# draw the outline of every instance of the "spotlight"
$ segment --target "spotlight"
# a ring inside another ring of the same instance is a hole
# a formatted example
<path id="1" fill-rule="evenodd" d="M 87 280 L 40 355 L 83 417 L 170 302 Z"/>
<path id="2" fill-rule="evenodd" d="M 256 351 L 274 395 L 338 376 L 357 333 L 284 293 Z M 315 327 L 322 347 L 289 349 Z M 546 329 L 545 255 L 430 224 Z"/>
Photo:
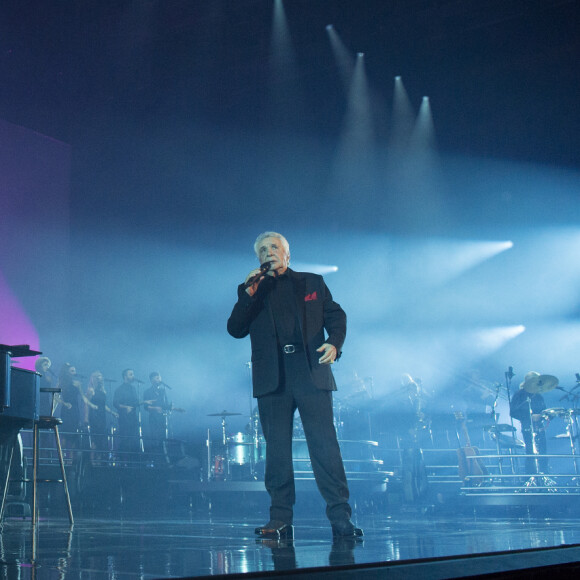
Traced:
<path id="1" fill-rule="evenodd" d="M 331 24 L 329 24 L 325 27 L 327 31 L 329 31 L 333 30 L 333 25 Z"/>
<path id="2" fill-rule="evenodd" d="M 402 77 L 399 75 L 398 75 L 394 77 L 395 81 L 401 81 Z"/>
<path id="3" fill-rule="evenodd" d="M 362 58 L 364 57 L 364 53 L 362 52 L 358 52 L 357 55 L 358 58 Z"/>
<path id="4" fill-rule="evenodd" d="M 306 271 L 322 275 L 326 275 L 338 271 L 339 267 L 335 265 L 322 264 L 304 263 L 295 263 L 294 267 L 298 268 L 299 267 L 301 271 Z"/>
<path id="5" fill-rule="evenodd" d="M 423 102 L 427 102 L 429 101 L 429 97 L 427 96 L 423 96 L 422 100 Z"/>

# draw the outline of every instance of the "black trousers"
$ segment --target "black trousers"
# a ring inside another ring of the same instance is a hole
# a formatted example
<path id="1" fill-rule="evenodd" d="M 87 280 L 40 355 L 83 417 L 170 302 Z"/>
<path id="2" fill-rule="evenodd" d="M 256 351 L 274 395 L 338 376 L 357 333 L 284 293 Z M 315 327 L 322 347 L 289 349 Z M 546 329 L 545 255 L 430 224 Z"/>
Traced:
<path id="1" fill-rule="evenodd" d="M 293 506 L 295 502 L 295 486 L 292 456 L 293 413 L 298 409 L 304 430 L 315 479 L 320 492 L 327 505 L 326 514 L 330 521 L 334 523 L 350 519 L 351 509 L 348 503 L 349 491 L 340 450 L 333 421 L 332 392 L 318 389 L 312 382 L 305 353 L 298 352 L 281 356 L 280 362 L 283 373 L 282 386 L 275 392 L 258 398 L 258 407 L 266 444 L 266 460 L 265 485 L 271 499 L 270 518 L 291 524 L 293 520 Z"/>

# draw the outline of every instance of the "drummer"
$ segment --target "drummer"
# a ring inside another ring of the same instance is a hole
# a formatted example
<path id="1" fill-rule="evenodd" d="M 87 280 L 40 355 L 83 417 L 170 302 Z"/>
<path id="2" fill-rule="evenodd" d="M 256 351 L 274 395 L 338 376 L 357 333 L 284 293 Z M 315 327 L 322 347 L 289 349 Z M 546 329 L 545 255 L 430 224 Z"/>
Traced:
<path id="1" fill-rule="evenodd" d="M 526 458 L 526 474 L 535 474 L 539 472 L 545 474 L 549 472 L 548 460 L 545 456 L 547 452 L 547 442 L 546 435 L 542 420 L 542 412 L 547 408 L 542 393 L 552 389 L 558 384 L 557 378 L 547 375 L 543 381 L 544 376 L 534 371 L 530 371 L 525 375 L 524 380 L 520 385 L 519 391 L 513 395 L 510 406 L 510 416 L 521 422 L 521 430 L 525 445 L 526 455 L 530 456 Z M 531 455 L 539 455 L 537 469 L 535 459 Z"/>

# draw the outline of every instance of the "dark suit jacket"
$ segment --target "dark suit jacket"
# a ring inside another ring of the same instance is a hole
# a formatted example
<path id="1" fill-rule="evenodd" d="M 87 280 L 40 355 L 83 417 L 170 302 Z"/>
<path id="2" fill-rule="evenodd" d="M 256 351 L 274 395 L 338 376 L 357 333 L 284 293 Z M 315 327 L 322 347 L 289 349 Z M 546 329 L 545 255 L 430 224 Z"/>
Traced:
<path id="1" fill-rule="evenodd" d="M 308 360 L 313 382 L 317 388 L 328 390 L 336 390 L 336 386 L 330 366 L 317 363 L 321 353 L 317 353 L 316 349 L 326 342 L 335 346 L 339 357 L 345 339 L 346 331 L 346 315 L 338 303 L 333 301 L 332 296 L 321 275 L 298 272 L 288 269 L 287 272 L 293 283 L 304 347 Z M 275 324 L 271 309 L 267 290 L 261 291 L 262 286 L 267 279 L 262 283 L 253 297 L 248 296 L 242 283 L 238 288 L 238 300 L 227 323 L 228 332 L 235 338 L 243 338 L 249 334 L 251 339 L 252 360 L 253 394 L 257 397 L 273 392 L 279 387 L 280 378 L 279 367 L 280 347 L 277 340 Z M 325 339 L 325 329 L 329 337 Z"/>

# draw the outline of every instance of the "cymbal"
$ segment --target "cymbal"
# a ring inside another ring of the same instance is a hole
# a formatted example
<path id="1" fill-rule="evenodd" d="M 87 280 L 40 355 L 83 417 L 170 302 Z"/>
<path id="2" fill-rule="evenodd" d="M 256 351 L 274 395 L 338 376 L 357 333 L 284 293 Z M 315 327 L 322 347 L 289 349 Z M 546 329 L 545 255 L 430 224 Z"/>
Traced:
<path id="1" fill-rule="evenodd" d="M 545 418 L 551 419 L 555 417 L 559 417 L 565 415 L 567 411 L 563 408 L 546 408 L 548 409 L 544 409 L 541 413 Z"/>
<path id="2" fill-rule="evenodd" d="M 547 392 L 557 387 L 559 382 L 557 377 L 550 375 L 541 375 L 537 376 L 533 376 L 524 382 L 523 389 L 532 394 L 535 394 Z"/>
<path id="3" fill-rule="evenodd" d="M 492 425 L 484 427 L 489 431 L 492 432 L 512 432 L 516 431 L 516 428 L 509 424 L 499 424 L 495 425 Z"/>
<path id="4" fill-rule="evenodd" d="M 230 412 L 229 412 L 225 410 L 223 411 L 218 413 L 208 414 L 205 416 L 217 416 L 222 417 L 231 416 L 242 415 L 242 413 Z"/>

